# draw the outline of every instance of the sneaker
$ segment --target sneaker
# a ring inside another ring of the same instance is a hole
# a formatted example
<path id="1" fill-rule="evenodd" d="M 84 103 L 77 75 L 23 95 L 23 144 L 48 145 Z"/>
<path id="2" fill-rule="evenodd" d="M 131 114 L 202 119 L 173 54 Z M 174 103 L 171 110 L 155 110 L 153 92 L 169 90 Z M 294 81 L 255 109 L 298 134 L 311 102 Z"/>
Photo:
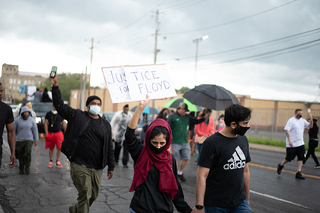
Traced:
<path id="1" fill-rule="evenodd" d="M 30 169 L 29 168 L 25 168 L 25 174 L 28 175 L 30 174 Z"/>
<path id="2" fill-rule="evenodd" d="M 320 164 L 318 164 L 313 167 L 316 169 L 320 169 Z"/>
<path id="3" fill-rule="evenodd" d="M 304 177 L 303 177 L 300 171 L 298 173 L 297 171 L 295 178 L 298 179 L 304 180 L 306 178 Z"/>
<path id="4" fill-rule="evenodd" d="M 282 166 L 279 164 L 278 163 L 277 172 L 280 176 L 282 169 L 285 167 L 283 166 Z"/>
<path id="5" fill-rule="evenodd" d="M 51 168 L 53 166 L 53 162 L 51 160 L 47 166 L 47 167 Z"/>
<path id="6" fill-rule="evenodd" d="M 182 173 L 182 175 L 178 175 L 179 180 L 183 182 L 187 181 L 186 180 L 183 175 Z"/>
<path id="7" fill-rule="evenodd" d="M 24 174 L 24 169 L 19 169 L 19 173 L 20 175 Z"/>
<path id="8" fill-rule="evenodd" d="M 62 168 L 63 167 L 61 163 L 59 162 L 61 161 L 56 161 L 56 165 L 58 168 Z"/>

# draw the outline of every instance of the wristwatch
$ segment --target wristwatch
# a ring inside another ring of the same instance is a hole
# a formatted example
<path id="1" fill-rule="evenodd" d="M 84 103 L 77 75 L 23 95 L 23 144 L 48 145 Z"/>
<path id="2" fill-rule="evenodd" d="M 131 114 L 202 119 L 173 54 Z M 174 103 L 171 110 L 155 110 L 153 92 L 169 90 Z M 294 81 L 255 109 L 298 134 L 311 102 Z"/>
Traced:
<path id="1" fill-rule="evenodd" d="M 195 205 L 196 209 L 200 210 L 204 208 L 203 207 L 202 205 Z"/>

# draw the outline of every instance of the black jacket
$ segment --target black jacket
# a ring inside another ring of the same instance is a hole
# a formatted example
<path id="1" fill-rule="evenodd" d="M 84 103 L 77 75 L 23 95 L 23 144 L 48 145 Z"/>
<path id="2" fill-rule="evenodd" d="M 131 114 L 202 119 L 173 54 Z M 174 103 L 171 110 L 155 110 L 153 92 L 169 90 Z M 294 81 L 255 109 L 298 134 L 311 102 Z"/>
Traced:
<path id="1" fill-rule="evenodd" d="M 174 196 L 174 200 L 172 200 L 169 193 L 159 192 L 159 172 L 153 164 L 149 171 L 145 182 L 138 186 L 136 189 L 130 205 L 133 210 L 138 213 L 170 213 L 174 212 L 173 205 L 174 204 L 178 211 L 178 212 L 189 213 L 193 210 L 190 207 L 185 201 L 183 192 L 177 176 L 177 167 L 175 158 L 172 155 L 172 168 L 178 187 L 178 193 Z M 125 136 L 125 141 L 134 163 L 136 163 L 143 149 L 143 145 L 139 142 L 134 133 L 136 131 L 128 127 Z"/>
<path id="2" fill-rule="evenodd" d="M 57 87 L 53 86 L 52 89 L 53 103 L 57 111 L 62 118 L 68 120 L 68 126 L 62 144 L 61 150 L 71 162 L 73 162 L 73 158 L 75 154 L 79 140 L 80 135 L 81 136 L 88 126 L 90 122 L 91 117 L 89 116 L 88 112 L 77 109 L 74 109 L 69 106 L 64 104 L 61 97 L 61 93 L 58 86 Z M 108 171 L 113 171 L 115 166 L 114 151 L 111 136 L 111 127 L 108 121 L 100 117 L 101 121 L 101 125 L 104 132 L 104 143 L 102 170 L 108 164 Z M 87 154 L 90 155 L 90 153 Z"/>

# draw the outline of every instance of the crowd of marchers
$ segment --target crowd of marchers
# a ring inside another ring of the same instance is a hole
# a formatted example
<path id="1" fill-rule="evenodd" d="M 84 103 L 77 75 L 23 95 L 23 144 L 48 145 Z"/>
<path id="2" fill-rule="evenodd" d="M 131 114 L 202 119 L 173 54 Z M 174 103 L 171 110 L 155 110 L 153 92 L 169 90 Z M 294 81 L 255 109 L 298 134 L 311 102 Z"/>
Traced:
<path id="1" fill-rule="evenodd" d="M 206 108 L 195 117 L 188 113 L 188 105 L 180 103 L 175 113 L 165 107 L 152 122 L 148 122 L 148 117 L 142 114 L 149 101 L 149 96 L 144 100 L 139 102 L 134 114 L 129 112 L 129 106 L 125 105 L 122 111 L 115 114 L 110 123 L 99 115 L 103 101 L 97 96 L 89 96 L 86 101 L 86 110 L 75 109 L 65 104 L 61 97 L 57 76 L 50 78 L 53 105 L 52 110 L 47 113 L 45 119 L 45 135 L 46 147 L 49 151 L 48 167 L 56 166 L 62 168 L 59 158 L 62 152 L 70 161 L 70 176 L 78 193 L 77 202 L 68 209 L 71 213 L 87 213 L 99 194 L 103 171 L 106 166 L 108 179 L 113 177 L 115 165 L 119 164 L 121 150 L 123 150 L 122 163 L 124 167 L 128 167 L 127 163 L 131 157 L 134 162 L 134 173 L 130 191 L 134 192 L 128 211 L 132 213 L 141 213 L 174 212 L 174 207 L 180 212 L 188 213 L 213 212 L 251 212 L 250 203 L 250 173 L 248 164 L 251 160 L 248 141 L 245 133 L 250 128 L 251 110 L 238 104 L 233 104 L 226 108 L 224 113 L 215 122 L 211 116 L 212 110 Z M 19 163 L 19 174 L 30 174 L 32 145 L 36 146 L 39 140 L 38 131 L 31 105 L 31 103 L 23 103 L 14 117 L 10 107 L 1 101 L 0 106 L 0 123 L 1 145 L 4 126 L 6 126 L 9 146 L 11 151 L 10 160 L 10 168 Z M 289 119 L 285 128 L 287 141 L 287 153 L 285 158 L 278 166 L 277 171 L 280 175 L 285 164 L 298 157 L 296 179 L 304 179 L 301 173 L 302 166 L 311 154 L 316 164 L 315 168 L 320 168 L 314 149 L 318 144 L 317 132 L 318 134 L 317 118 L 313 118 L 310 111 L 307 120 L 302 118 L 302 109 L 296 109 L 294 117 Z M 185 200 L 182 188 L 180 184 L 187 181 L 182 173 L 196 149 L 198 152 L 197 161 L 197 173 L 195 207 L 191 208 Z M 303 132 L 305 128 L 309 129 L 310 140 L 307 158 L 303 157 L 305 153 L 303 137 Z M 134 131 L 142 118 L 142 130 L 139 139 Z M 3 89 L 0 82 L 0 100 L 2 100 Z M 56 161 L 54 161 L 54 148 L 56 148 Z M 2 160 L 2 147 L 0 159 Z M 33 95 L 38 98 L 38 94 Z"/>

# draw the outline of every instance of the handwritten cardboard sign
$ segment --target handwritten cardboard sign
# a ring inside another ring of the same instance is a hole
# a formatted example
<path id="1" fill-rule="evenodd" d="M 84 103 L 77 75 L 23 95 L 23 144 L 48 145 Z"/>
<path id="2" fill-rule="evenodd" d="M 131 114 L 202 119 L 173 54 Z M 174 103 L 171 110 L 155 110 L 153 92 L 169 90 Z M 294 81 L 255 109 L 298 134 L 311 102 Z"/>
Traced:
<path id="1" fill-rule="evenodd" d="M 161 64 L 162 65 L 148 65 L 130 66 L 106 67 L 102 68 L 102 71 L 113 103 L 117 103 L 135 101 L 145 100 L 147 93 L 150 99 L 157 99 L 171 97 L 175 97 L 176 95 L 175 89 L 165 65 Z"/>

